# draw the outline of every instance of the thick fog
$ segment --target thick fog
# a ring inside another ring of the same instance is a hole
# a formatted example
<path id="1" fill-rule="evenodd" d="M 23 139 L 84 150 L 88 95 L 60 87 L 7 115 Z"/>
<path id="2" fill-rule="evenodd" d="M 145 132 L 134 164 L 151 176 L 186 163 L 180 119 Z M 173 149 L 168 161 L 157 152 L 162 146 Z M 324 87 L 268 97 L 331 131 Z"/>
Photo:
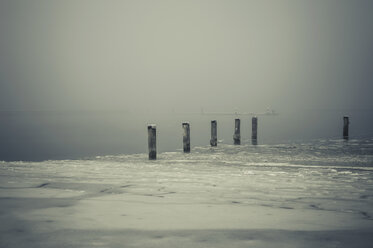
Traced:
<path id="1" fill-rule="evenodd" d="M 373 61 L 373 3 L 369 1 L 176 1 L 55 1 L 23 0 L 7 1 L 1 0 L 1 47 L 1 110 L 116 109 L 141 110 L 147 109 L 166 110 L 182 108 L 199 110 L 201 106 L 214 108 L 214 110 L 234 108 L 250 111 L 260 110 L 270 106 L 276 109 L 296 108 L 373 108 L 373 103 L 371 99 L 373 72 L 371 68 Z"/>
<path id="2" fill-rule="evenodd" d="M 261 112 L 270 107 L 282 114 L 288 113 L 291 119 L 283 118 L 277 123 L 282 127 L 292 126 L 293 121 L 303 120 L 300 126 L 310 132 L 317 126 L 312 134 L 337 129 L 335 133 L 339 135 L 339 125 L 344 114 L 353 115 L 359 112 L 360 120 L 355 119 L 355 130 L 364 128 L 366 133 L 371 132 L 373 102 L 371 96 L 373 89 L 373 1 L 284 1 L 199 1 L 124 1 L 68 0 L 64 1 L 36 0 L 0 0 L 0 109 L 2 113 L 12 111 L 120 111 L 133 114 L 164 113 L 195 113 L 201 110 L 215 112 L 224 111 Z M 22 124 L 22 130 L 43 124 L 43 117 L 33 117 L 38 121 L 4 119 L 1 129 L 4 134 L 13 133 L 27 140 L 16 127 Z M 333 117 L 325 131 L 323 121 L 314 111 L 324 111 L 322 117 L 328 116 L 325 111 L 333 111 Z M 155 118 L 145 117 L 133 125 L 143 130 L 147 122 L 158 121 L 162 116 Z M 267 129 L 275 132 L 280 126 L 272 126 Z M 59 129 L 58 120 L 51 129 Z M 9 143 L 2 142 L 2 147 L 9 147 Z M 107 121 L 116 122 L 108 117 Z M 48 136 L 44 128 L 43 135 Z"/>

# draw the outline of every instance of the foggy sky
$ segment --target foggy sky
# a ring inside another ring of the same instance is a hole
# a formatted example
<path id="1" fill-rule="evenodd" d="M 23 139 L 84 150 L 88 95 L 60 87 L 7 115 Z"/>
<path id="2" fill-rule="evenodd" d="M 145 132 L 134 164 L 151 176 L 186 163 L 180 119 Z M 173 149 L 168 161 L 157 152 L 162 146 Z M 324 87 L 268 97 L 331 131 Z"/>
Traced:
<path id="1" fill-rule="evenodd" d="M 121 109 L 135 111 L 168 111 L 172 109 L 187 111 L 199 111 L 200 107 L 217 111 L 237 108 L 243 111 L 260 111 L 269 106 L 280 111 L 286 109 L 336 109 L 373 108 L 371 97 L 373 90 L 373 1 L 298 1 L 247 1 L 209 1 L 205 0 L 179 1 L 172 0 L 148 1 L 44 0 L 0 0 L 0 110 L 28 110 Z"/>

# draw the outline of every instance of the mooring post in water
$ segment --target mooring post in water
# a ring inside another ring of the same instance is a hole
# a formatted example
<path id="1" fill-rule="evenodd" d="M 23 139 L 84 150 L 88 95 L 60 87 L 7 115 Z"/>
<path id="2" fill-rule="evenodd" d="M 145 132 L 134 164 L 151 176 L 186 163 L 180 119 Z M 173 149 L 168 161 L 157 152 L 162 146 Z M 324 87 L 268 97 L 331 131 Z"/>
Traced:
<path id="1" fill-rule="evenodd" d="M 343 129 L 343 137 L 344 139 L 348 139 L 349 137 L 349 118 L 348 116 L 344 116 L 343 119 L 344 124 Z"/>
<path id="2" fill-rule="evenodd" d="M 184 122 L 183 124 L 182 122 L 183 132 L 183 149 L 185 153 L 189 153 L 190 151 L 190 124 L 188 122 Z"/>
<path id="3" fill-rule="evenodd" d="M 217 122 L 216 120 L 212 120 L 211 123 L 211 136 L 210 145 L 213 146 L 217 146 Z"/>
<path id="4" fill-rule="evenodd" d="M 240 145 L 241 142 L 239 141 L 241 140 L 240 137 L 241 139 L 240 132 L 240 119 L 235 119 L 235 128 L 233 137 L 234 141 L 235 146 L 236 145 Z"/>
<path id="5" fill-rule="evenodd" d="M 150 125 L 148 125 L 148 144 L 149 156 L 149 160 L 155 160 L 156 158 L 156 125 L 152 124 Z"/>
<path id="6" fill-rule="evenodd" d="M 252 144 L 255 145 L 257 144 L 257 133 L 258 119 L 255 115 L 253 118 L 252 116 Z"/>

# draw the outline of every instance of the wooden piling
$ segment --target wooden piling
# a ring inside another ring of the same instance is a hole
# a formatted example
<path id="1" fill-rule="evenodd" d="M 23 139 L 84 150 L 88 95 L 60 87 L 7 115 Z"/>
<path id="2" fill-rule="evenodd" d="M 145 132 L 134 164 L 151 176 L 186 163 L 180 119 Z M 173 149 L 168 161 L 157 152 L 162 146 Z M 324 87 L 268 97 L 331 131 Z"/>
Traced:
<path id="1" fill-rule="evenodd" d="M 150 125 L 148 125 L 148 144 L 149 156 L 149 160 L 155 160 L 156 158 L 156 125 L 152 124 Z"/>
<path id="2" fill-rule="evenodd" d="M 348 139 L 349 137 L 349 118 L 348 116 L 344 116 L 343 119 L 343 124 L 344 122 L 343 129 L 343 137 L 344 139 Z"/>
<path id="3" fill-rule="evenodd" d="M 257 139 L 252 139 L 251 143 L 252 141 L 252 145 L 254 145 L 254 146 L 258 144 Z"/>
<path id="4" fill-rule="evenodd" d="M 190 151 L 190 124 L 188 122 L 184 122 L 183 124 L 182 122 L 183 132 L 183 147 L 184 153 L 189 153 Z"/>
<path id="5" fill-rule="evenodd" d="M 241 141 L 240 143 L 241 140 L 240 137 L 241 139 L 240 132 L 240 119 L 235 119 L 235 128 L 233 137 L 234 141 L 235 146 L 236 145 L 240 145 Z"/>
<path id="6" fill-rule="evenodd" d="M 216 120 L 212 120 L 211 123 L 211 134 L 210 145 L 213 146 L 217 146 L 217 122 Z"/>
<path id="7" fill-rule="evenodd" d="M 255 145 L 257 144 L 257 133 L 258 119 L 255 115 L 253 118 L 252 116 L 252 144 Z"/>

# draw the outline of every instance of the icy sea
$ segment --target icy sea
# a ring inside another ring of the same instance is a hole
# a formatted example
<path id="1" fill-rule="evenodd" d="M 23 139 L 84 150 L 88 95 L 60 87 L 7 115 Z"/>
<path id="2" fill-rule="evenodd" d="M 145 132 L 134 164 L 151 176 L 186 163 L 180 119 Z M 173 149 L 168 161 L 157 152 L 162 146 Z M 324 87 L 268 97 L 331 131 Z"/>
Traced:
<path id="1" fill-rule="evenodd" d="M 246 144 L 239 146 L 220 143 L 214 148 L 207 146 L 194 146 L 190 154 L 184 154 L 180 149 L 170 152 L 159 152 L 157 160 L 149 162 L 147 153 L 138 153 L 127 155 L 93 156 L 85 159 L 65 160 L 49 160 L 38 162 L 0 162 L 0 247 L 215 247 L 372 247 L 373 239 L 373 138 L 362 138 L 345 141 L 341 139 L 317 139 L 306 142 L 292 142 L 263 145 Z"/>

